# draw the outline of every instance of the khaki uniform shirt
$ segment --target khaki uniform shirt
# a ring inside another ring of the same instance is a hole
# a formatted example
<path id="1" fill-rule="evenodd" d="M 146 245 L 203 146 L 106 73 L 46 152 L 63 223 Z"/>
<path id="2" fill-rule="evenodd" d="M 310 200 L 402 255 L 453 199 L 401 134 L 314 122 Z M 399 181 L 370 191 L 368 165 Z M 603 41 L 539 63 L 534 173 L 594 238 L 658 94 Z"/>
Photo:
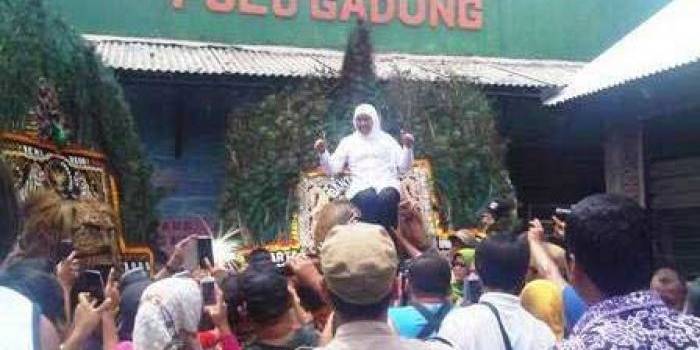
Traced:
<path id="1" fill-rule="evenodd" d="M 323 348 L 316 348 L 322 350 L 428 350 L 448 350 L 453 348 L 439 341 L 422 341 L 411 339 L 404 339 L 395 334 L 386 323 L 374 321 L 358 321 L 344 324 L 339 327 L 333 340 Z"/>

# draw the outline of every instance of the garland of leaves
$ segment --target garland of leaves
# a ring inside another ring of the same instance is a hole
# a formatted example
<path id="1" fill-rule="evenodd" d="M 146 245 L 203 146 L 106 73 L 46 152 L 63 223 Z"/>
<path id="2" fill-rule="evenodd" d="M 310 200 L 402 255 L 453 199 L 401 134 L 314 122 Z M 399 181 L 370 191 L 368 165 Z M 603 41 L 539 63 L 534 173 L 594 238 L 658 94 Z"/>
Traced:
<path id="1" fill-rule="evenodd" d="M 294 186 L 298 181 L 301 169 L 310 169 L 317 161 L 315 153 L 308 148 L 321 133 L 327 106 L 324 94 L 328 86 L 322 81 L 309 80 L 297 85 L 289 85 L 280 92 L 268 96 L 259 104 L 250 108 L 238 108 L 230 114 L 226 141 L 229 153 L 228 176 L 221 213 L 225 221 L 242 228 L 245 236 L 255 235 L 257 241 L 267 241 L 275 238 L 277 234 L 287 230 L 290 216 L 294 209 Z"/>
<path id="2" fill-rule="evenodd" d="M 46 78 L 54 84 L 59 94 L 61 107 L 67 116 L 72 133 L 72 141 L 104 151 L 120 182 L 123 226 L 128 239 L 132 241 L 146 242 L 149 233 L 155 231 L 156 219 L 154 210 L 156 200 L 150 185 L 151 170 L 143 152 L 133 119 L 112 71 L 105 68 L 91 48 L 51 10 L 46 0 L 0 0 L 0 77 L 0 128 L 5 130 L 20 129 L 24 127 L 28 112 L 35 102 L 38 85 L 41 78 Z"/>
<path id="3" fill-rule="evenodd" d="M 324 130 L 330 142 L 337 141 L 351 131 L 351 112 L 358 103 L 371 102 L 381 111 L 383 128 L 397 136 L 400 125 L 414 134 L 417 140 L 415 151 L 418 156 L 432 159 L 436 189 L 441 200 L 441 214 L 450 227 L 472 226 L 477 220 L 476 213 L 495 197 L 508 197 L 514 195 L 502 159 L 504 147 L 496 132 L 493 112 L 485 95 L 471 83 L 450 76 L 438 83 L 417 82 L 404 78 L 403 72 L 396 72 L 396 78 L 381 84 L 375 74 L 368 26 L 361 22 L 349 38 L 340 78 L 336 80 L 308 80 L 299 85 L 291 85 L 267 97 L 258 105 L 237 108 L 230 114 L 227 144 L 230 154 L 228 179 L 220 213 L 230 224 L 239 226 L 259 241 L 267 241 L 286 231 L 297 203 L 293 193 L 301 172 L 317 166 L 317 157 L 311 146 Z"/>
<path id="4" fill-rule="evenodd" d="M 431 159 L 436 190 L 442 205 L 443 215 L 452 227 L 467 227 L 475 225 L 478 220 L 478 213 L 494 198 L 514 198 L 513 190 L 503 161 L 505 146 L 497 132 L 494 115 L 489 101 L 480 89 L 471 83 L 455 77 L 450 77 L 435 83 L 422 83 L 406 79 L 400 72 L 396 78 L 389 81 L 385 89 L 391 102 L 397 113 L 398 124 L 410 131 L 416 138 L 415 152 L 417 156 Z"/>

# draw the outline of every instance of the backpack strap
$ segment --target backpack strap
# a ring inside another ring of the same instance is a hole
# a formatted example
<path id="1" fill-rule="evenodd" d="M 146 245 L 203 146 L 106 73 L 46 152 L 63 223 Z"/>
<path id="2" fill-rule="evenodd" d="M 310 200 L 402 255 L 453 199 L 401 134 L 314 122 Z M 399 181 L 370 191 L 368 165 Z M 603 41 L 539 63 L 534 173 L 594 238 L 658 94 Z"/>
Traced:
<path id="1" fill-rule="evenodd" d="M 506 350 L 513 350 L 512 345 L 503 325 L 502 321 L 499 314 L 498 310 L 490 303 L 482 301 L 478 303 L 481 304 L 487 307 L 494 315 L 498 323 L 505 347 Z"/>
<path id="2" fill-rule="evenodd" d="M 427 323 L 418 334 L 417 337 L 419 339 L 426 339 L 436 331 L 438 330 L 443 320 L 447 314 L 451 309 L 452 305 L 448 302 L 444 302 L 440 307 L 435 313 L 432 312 L 422 304 L 415 302 L 411 302 L 410 305 L 416 309 L 423 317 L 427 322 Z"/>
<path id="3" fill-rule="evenodd" d="M 42 348 L 41 343 L 41 331 L 42 333 L 41 320 L 42 315 L 41 313 L 41 309 L 37 304 L 32 304 L 32 336 L 33 350 L 37 350 Z"/>

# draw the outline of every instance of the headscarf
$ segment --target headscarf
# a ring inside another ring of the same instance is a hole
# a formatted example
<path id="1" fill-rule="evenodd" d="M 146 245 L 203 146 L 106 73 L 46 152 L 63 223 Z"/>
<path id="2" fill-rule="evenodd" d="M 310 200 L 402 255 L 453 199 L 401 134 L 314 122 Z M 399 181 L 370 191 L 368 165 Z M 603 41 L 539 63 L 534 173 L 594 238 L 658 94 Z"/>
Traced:
<path id="1" fill-rule="evenodd" d="M 374 142 L 378 142 L 389 149 L 397 145 L 397 144 L 393 137 L 384 131 L 383 131 L 380 117 L 375 107 L 370 104 L 360 104 L 355 109 L 353 117 L 353 122 L 354 130 L 353 136 L 366 141 Z M 358 117 L 362 115 L 369 115 L 372 121 L 372 129 L 368 135 L 361 133 L 358 128 L 357 123 Z"/>
<path id="2" fill-rule="evenodd" d="M 542 279 L 529 282 L 522 291 L 520 297 L 522 306 L 533 315 L 547 324 L 559 340 L 563 339 L 564 333 L 563 302 L 561 289 L 554 283 L 548 280 L 540 280 Z"/>
<path id="3" fill-rule="evenodd" d="M 353 125 L 355 130 L 355 134 L 364 137 L 372 139 L 378 137 L 380 137 L 382 133 L 384 133 L 381 127 L 381 121 L 378 113 L 375 107 L 369 104 L 361 104 L 356 107 L 354 112 L 353 119 Z M 358 128 L 357 121 L 360 115 L 366 115 L 371 117 L 372 123 L 372 128 L 369 134 L 365 135 L 360 132 Z"/>
<path id="4" fill-rule="evenodd" d="M 154 350 L 179 349 L 178 344 L 187 344 L 189 334 L 196 334 L 202 311 L 202 296 L 197 282 L 192 279 L 172 277 L 152 283 L 143 293 L 136 317 L 133 336 L 135 350 Z"/>
<path id="5" fill-rule="evenodd" d="M 475 252 L 475 248 L 466 248 L 459 250 L 453 259 L 457 259 L 461 260 L 464 264 L 466 269 L 469 269 L 472 265 L 474 261 Z M 453 275 L 453 280 L 451 284 L 451 291 L 452 299 L 453 303 L 458 304 L 462 304 L 462 299 L 464 296 L 464 281 L 455 280 Z"/>
<path id="6" fill-rule="evenodd" d="M 465 248 L 458 251 L 458 255 L 460 256 L 466 267 L 466 268 L 470 268 L 473 262 L 474 262 L 475 250 L 474 248 Z"/>

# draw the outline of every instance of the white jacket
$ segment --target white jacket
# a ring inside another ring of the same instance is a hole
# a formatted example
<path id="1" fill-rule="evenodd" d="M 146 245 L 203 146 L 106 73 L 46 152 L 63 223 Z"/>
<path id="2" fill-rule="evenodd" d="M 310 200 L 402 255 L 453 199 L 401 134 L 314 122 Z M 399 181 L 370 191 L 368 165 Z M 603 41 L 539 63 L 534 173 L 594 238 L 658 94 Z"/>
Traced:
<path id="1" fill-rule="evenodd" d="M 356 110 L 353 121 L 356 131 L 352 134 L 343 138 L 332 155 L 327 151 L 320 156 L 320 165 L 327 175 L 333 176 L 343 171 L 347 165 L 351 174 L 351 183 L 346 192 L 346 197 L 351 200 L 357 193 L 369 188 L 373 188 L 378 192 L 385 188 L 393 188 L 400 192 L 399 175 L 411 169 L 414 157 L 412 148 L 402 148 L 396 140 L 390 135 L 381 130 L 381 125 L 379 117 L 374 107 L 367 105 L 360 105 Z M 357 130 L 356 121 L 359 114 L 366 114 L 372 117 L 373 125 L 370 135 L 364 135 Z"/>

